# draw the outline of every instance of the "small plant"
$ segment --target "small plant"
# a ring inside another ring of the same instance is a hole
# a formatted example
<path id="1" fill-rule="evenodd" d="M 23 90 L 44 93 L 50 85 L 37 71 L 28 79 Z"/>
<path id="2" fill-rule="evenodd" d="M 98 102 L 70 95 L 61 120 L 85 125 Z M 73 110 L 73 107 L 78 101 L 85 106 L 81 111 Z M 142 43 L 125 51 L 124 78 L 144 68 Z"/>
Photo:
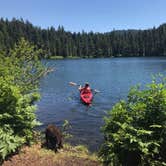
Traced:
<path id="1" fill-rule="evenodd" d="M 62 126 L 63 135 L 65 139 L 68 139 L 74 137 L 70 134 L 69 133 L 69 129 L 73 128 L 72 127 L 68 120 L 65 120 Z"/>
<path id="2" fill-rule="evenodd" d="M 2 128 L 0 128 L 0 141 L 1 139 L 0 148 L 0 162 L 1 164 L 2 160 L 4 160 L 7 155 L 12 153 L 16 151 L 25 141 L 24 139 L 16 135 L 15 136 L 12 130 L 13 129 L 9 129 L 11 128 L 6 126 Z"/>

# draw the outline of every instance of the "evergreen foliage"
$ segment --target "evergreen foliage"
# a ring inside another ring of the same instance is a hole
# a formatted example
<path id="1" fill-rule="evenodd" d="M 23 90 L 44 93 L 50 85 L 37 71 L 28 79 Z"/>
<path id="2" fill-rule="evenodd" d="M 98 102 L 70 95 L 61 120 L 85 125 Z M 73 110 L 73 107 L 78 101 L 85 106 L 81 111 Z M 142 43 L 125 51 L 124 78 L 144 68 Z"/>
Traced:
<path id="1" fill-rule="evenodd" d="M 112 32 L 104 33 L 95 33 L 92 31 L 88 33 L 83 31 L 76 33 L 72 33 L 64 30 L 64 26 L 59 26 L 56 30 L 53 26 L 47 29 L 42 29 L 38 27 L 33 26 L 29 21 L 25 21 L 22 19 L 18 20 L 14 18 L 11 21 L 0 18 L 0 49 L 8 52 L 11 47 L 14 47 L 14 43 L 15 43 L 22 37 L 29 41 L 34 43 L 39 48 L 45 50 L 44 58 L 48 58 L 52 56 L 75 57 L 103 57 L 134 56 L 166 56 L 166 23 L 156 28 L 145 30 L 123 30 L 119 31 L 113 30 Z"/>
<path id="2" fill-rule="evenodd" d="M 34 134 L 33 130 L 36 125 L 39 125 L 39 122 L 36 121 L 36 117 L 35 113 L 36 107 L 33 103 L 39 99 L 39 95 L 37 91 L 38 80 L 46 71 L 39 60 L 39 56 L 40 50 L 35 50 L 35 47 L 28 42 L 23 39 L 21 39 L 7 55 L 1 53 L 0 56 L 0 141 L 0 163 L 8 155 L 16 150 L 25 143 L 30 144 L 33 139 L 33 134 Z"/>
<path id="3" fill-rule="evenodd" d="M 105 123 L 102 129 L 104 136 L 105 140 L 103 144 L 99 153 L 100 157 L 102 158 L 103 162 L 109 165 L 119 166 L 120 165 L 126 165 L 130 166 L 135 165 L 151 165 L 155 166 L 162 165 L 166 165 L 166 157 L 165 153 L 166 149 L 166 83 L 164 78 L 162 81 L 158 82 L 154 80 L 145 90 L 141 90 L 137 87 L 131 89 L 128 96 L 127 101 L 121 101 L 114 106 L 112 110 L 108 112 L 108 116 L 105 119 Z"/>

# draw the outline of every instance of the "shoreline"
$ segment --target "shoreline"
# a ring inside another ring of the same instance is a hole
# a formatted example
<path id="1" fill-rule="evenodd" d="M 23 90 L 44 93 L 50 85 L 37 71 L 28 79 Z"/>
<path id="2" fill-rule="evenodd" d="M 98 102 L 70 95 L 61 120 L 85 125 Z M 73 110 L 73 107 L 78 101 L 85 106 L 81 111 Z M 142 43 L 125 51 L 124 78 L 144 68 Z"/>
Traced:
<path id="1" fill-rule="evenodd" d="M 45 148 L 41 148 L 41 141 L 40 143 L 34 144 L 31 146 L 26 146 L 22 147 L 18 154 L 16 154 L 10 157 L 2 163 L 2 166 L 8 166 L 15 165 L 19 166 L 28 165 L 33 166 L 31 165 L 38 166 L 48 166 L 52 165 L 57 166 L 62 166 L 69 165 L 67 166 L 77 165 L 81 166 L 86 165 L 96 166 L 100 166 L 102 165 L 99 159 L 95 153 L 90 153 L 86 147 L 81 145 L 77 146 L 72 146 L 69 144 L 64 144 L 64 148 L 55 153 L 54 151 Z"/>

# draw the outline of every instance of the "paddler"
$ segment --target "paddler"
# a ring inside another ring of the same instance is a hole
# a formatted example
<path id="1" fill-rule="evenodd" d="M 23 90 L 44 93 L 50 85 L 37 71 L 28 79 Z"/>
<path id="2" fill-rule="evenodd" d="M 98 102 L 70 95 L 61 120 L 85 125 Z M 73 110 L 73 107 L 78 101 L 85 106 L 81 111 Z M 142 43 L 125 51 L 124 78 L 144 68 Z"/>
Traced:
<path id="1" fill-rule="evenodd" d="M 91 93 L 91 89 L 89 83 L 87 81 L 84 86 L 83 88 L 80 84 L 79 89 L 81 93 L 83 90 L 83 93 Z"/>

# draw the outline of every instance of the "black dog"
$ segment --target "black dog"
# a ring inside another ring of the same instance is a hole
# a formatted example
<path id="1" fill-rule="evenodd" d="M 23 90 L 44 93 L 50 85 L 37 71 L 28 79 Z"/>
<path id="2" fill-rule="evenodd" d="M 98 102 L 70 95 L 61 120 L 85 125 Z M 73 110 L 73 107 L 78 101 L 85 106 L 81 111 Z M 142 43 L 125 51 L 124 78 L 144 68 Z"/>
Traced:
<path id="1" fill-rule="evenodd" d="M 60 130 L 54 125 L 50 124 L 51 125 L 48 125 L 45 132 L 46 142 L 46 146 L 51 149 L 53 149 L 56 153 L 57 149 L 63 148 L 62 141 L 62 134 Z"/>

